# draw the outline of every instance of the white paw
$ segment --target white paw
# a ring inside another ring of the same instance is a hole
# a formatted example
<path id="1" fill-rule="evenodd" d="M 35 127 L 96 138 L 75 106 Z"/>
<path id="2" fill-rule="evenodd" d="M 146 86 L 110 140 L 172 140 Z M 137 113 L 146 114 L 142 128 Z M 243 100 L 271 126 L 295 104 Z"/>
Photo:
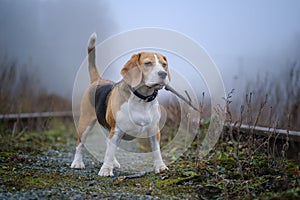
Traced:
<path id="1" fill-rule="evenodd" d="M 168 168 L 164 163 L 160 163 L 162 164 L 156 165 L 155 164 L 154 169 L 155 173 L 159 173 L 163 171 L 168 170 Z"/>
<path id="2" fill-rule="evenodd" d="M 114 176 L 113 171 L 113 167 L 111 167 L 107 165 L 104 163 L 101 168 L 98 174 L 98 175 L 103 176 Z"/>
<path id="3" fill-rule="evenodd" d="M 74 159 L 74 160 L 71 165 L 71 168 L 80 169 L 86 168 L 85 167 L 85 166 L 82 160 L 80 160 Z"/>
<path id="4" fill-rule="evenodd" d="M 114 158 L 114 162 L 113 167 L 120 168 L 121 167 L 119 162 L 118 162 L 116 158 Z"/>

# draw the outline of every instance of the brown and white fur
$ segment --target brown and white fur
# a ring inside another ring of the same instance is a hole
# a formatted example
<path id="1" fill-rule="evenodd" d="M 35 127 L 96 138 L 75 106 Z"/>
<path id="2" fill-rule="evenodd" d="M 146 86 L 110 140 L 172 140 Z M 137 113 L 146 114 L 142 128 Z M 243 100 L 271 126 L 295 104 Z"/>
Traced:
<path id="1" fill-rule="evenodd" d="M 81 103 L 79 124 L 77 130 L 78 136 L 76 152 L 70 168 L 84 168 L 83 157 L 83 150 L 87 136 L 97 120 L 104 123 L 99 123 L 110 131 L 107 141 L 106 151 L 103 164 L 98 174 L 101 176 L 113 176 L 113 167 L 121 167 L 115 157 L 116 150 L 122 139 L 129 140 L 140 136 L 146 133 L 151 145 L 153 157 L 155 174 L 168 169 L 162 159 L 159 142 L 160 138 L 159 122 L 161 114 L 159 104 L 156 98 L 150 101 L 143 99 L 136 95 L 135 92 L 145 97 L 152 95 L 170 82 L 170 74 L 168 68 L 168 63 L 166 57 L 158 53 L 148 52 L 143 52 L 133 55 L 122 68 L 121 73 L 123 78 L 120 82 L 116 84 L 109 80 L 105 80 L 100 76 L 96 67 L 95 47 L 96 41 L 96 34 L 92 34 L 89 40 L 88 51 L 88 66 L 90 77 L 90 84 L 83 97 Z M 107 96 L 106 102 L 98 102 L 94 97 L 96 88 L 100 88 L 101 97 L 101 89 L 110 84 L 115 84 Z M 95 105 L 100 104 L 104 104 L 106 113 L 98 111 Z M 98 118 L 101 114 L 105 117 L 101 119 Z"/>

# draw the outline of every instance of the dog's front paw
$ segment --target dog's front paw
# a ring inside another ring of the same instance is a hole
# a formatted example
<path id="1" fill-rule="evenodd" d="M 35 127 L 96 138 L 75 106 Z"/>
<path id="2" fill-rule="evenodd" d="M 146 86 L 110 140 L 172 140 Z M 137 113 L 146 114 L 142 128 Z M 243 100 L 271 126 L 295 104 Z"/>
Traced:
<path id="1" fill-rule="evenodd" d="M 85 166 L 82 160 L 80 160 L 74 159 L 71 165 L 71 168 L 80 169 L 86 168 L 85 167 Z"/>
<path id="2" fill-rule="evenodd" d="M 103 176 L 114 176 L 113 171 L 113 167 L 111 167 L 108 165 L 107 165 L 104 163 L 101 168 L 98 174 L 98 175 Z"/>
<path id="3" fill-rule="evenodd" d="M 160 163 L 160 164 L 154 166 L 154 169 L 155 173 L 159 173 L 163 171 L 168 170 L 168 168 L 164 163 Z"/>

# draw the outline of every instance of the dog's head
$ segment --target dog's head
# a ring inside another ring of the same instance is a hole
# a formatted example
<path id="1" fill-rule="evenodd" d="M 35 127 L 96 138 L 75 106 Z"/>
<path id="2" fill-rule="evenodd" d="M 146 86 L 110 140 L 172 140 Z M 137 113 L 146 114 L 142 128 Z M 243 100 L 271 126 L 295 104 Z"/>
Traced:
<path id="1" fill-rule="evenodd" d="M 127 62 L 122 69 L 121 72 L 122 75 L 127 84 L 134 88 L 139 86 L 144 85 L 150 88 L 161 89 L 170 82 L 170 74 L 168 69 L 168 65 L 167 58 L 161 54 L 157 53 L 147 52 L 142 52 L 137 54 L 132 55 L 131 59 L 127 61 Z"/>

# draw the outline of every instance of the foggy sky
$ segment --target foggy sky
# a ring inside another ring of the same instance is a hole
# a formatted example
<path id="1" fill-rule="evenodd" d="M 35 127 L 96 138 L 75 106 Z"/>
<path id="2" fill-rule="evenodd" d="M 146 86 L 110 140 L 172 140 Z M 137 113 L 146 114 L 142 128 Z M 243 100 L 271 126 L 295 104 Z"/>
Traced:
<path id="1" fill-rule="evenodd" d="M 98 33 L 98 43 L 114 34 L 137 28 L 148 27 L 158 27 L 172 29 L 187 35 L 204 47 L 219 67 L 226 85 L 231 88 L 236 77 L 243 79 L 255 74 L 264 67 L 272 72 L 285 67 L 287 60 L 298 56 L 297 49 L 300 39 L 300 1 L 295 0 L 281 1 L 270 0 L 266 1 L 183 1 L 160 1 L 154 0 L 150 2 L 137 1 L 99 0 L 88 1 L 70 0 L 65 1 L 51 0 L 21 0 L 17 1 L 0 0 L 0 60 L 5 56 L 11 59 L 15 59 L 19 64 L 28 64 L 32 72 L 39 76 L 41 83 L 50 91 L 67 96 L 71 96 L 74 79 L 77 71 L 86 56 L 86 46 L 89 35 L 93 32 Z"/>
<path id="2" fill-rule="evenodd" d="M 111 31 L 115 25 L 113 19 L 109 14 L 110 10 L 106 1 L 81 1 L 77 0 L 57 1 L 47 1 L 24 0 L 20 1 L 0 0 L 0 25 L 1 29 L 0 34 L 0 60 L 5 56 L 17 61 L 20 64 L 30 65 L 32 72 L 39 76 L 41 83 L 52 92 L 56 92 L 63 95 L 71 95 L 74 80 L 76 72 L 86 55 L 86 51 L 87 41 L 91 33 L 98 32 L 98 42 L 106 38 L 113 33 Z"/>

